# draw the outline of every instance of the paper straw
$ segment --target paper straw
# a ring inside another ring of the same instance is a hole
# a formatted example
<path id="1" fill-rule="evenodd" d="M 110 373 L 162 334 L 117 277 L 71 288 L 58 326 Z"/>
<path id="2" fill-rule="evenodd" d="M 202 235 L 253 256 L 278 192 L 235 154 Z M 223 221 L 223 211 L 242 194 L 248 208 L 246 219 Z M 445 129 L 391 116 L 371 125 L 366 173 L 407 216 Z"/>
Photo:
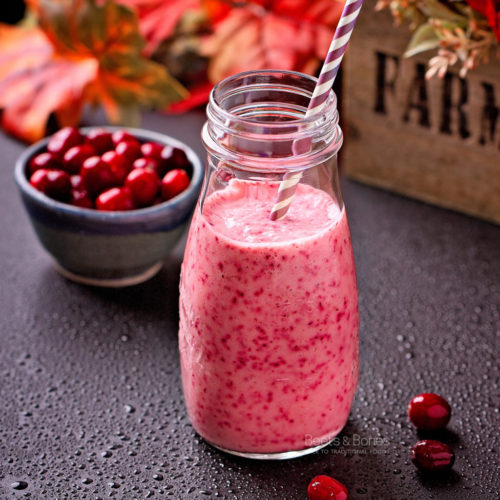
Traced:
<path id="1" fill-rule="evenodd" d="M 342 60 L 344 54 L 363 3 L 363 0 L 347 0 L 340 18 L 328 52 L 315 87 L 305 115 L 306 118 L 318 113 L 322 108 L 328 97 Z M 275 204 L 272 209 L 270 216 L 271 220 L 279 220 L 285 216 L 292 200 L 297 186 L 302 176 L 302 172 L 286 173 L 280 184 Z"/>

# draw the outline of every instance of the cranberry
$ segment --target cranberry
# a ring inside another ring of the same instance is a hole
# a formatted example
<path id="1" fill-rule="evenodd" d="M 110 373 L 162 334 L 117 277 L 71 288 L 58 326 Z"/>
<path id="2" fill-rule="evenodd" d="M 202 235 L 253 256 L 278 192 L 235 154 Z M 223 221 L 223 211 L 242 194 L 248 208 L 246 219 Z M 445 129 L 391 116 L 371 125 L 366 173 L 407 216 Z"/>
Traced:
<path id="1" fill-rule="evenodd" d="M 65 127 L 53 135 L 50 139 L 47 145 L 47 151 L 53 154 L 60 159 L 64 156 L 65 152 L 72 147 L 83 143 L 84 137 L 79 131 L 79 130 L 73 127 Z"/>
<path id="2" fill-rule="evenodd" d="M 45 169 L 60 169 L 60 163 L 57 157 L 53 154 L 48 152 L 43 153 L 39 154 L 31 159 L 29 163 L 29 172 L 32 174 L 37 170 L 44 168 Z"/>
<path id="3" fill-rule="evenodd" d="M 166 163 L 170 169 L 179 168 L 185 168 L 190 165 L 190 163 L 184 150 L 171 146 L 166 145 L 162 150 L 161 157 Z"/>
<path id="4" fill-rule="evenodd" d="M 47 175 L 50 170 L 48 169 L 39 169 L 33 173 L 30 178 L 30 184 L 36 189 L 44 193 L 47 182 Z"/>
<path id="5" fill-rule="evenodd" d="M 140 169 L 135 168 L 129 173 L 125 181 L 125 186 L 129 187 L 132 193 L 132 196 L 136 204 L 140 206 L 144 206 L 151 205 L 155 199 L 159 189 L 159 179 L 156 173 L 148 169 Z"/>
<path id="6" fill-rule="evenodd" d="M 111 186 L 113 184 L 114 180 L 113 174 L 108 164 L 102 161 L 100 157 L 96 156 L 93 156 L 84 161 L 81 168 L 80 173 L 84 187 L 85 187 L 91 196 L 95 196 Z"/>
<path id="7" fill-rule="evenodd" d="M 152 158 L 158 160 L 162 160 L 162 153 L 163 147 L 161 144 L 154 142 L 146 142 L 141 145 L 141 152 L 143 157 L 148 158 Z"/>
<path id="8" fill-rule="evenodd" d="M 65 172 L 61 170 L 57 170 L 39 169 L 33 173 L 30 179 L 30 184 L 38 190 L 42 192 L 46 195 L 57 200 L 64 201 L 68 199 L 71 191 L 71 183 L 69 175 Z"/>
<path id="9" fill-rule="evenodd" d="M 103 211 L 114 211 L 131 210 L 135 208 L 131 191 L 128 187 L 114 187 L 103 192 L 99 195 L 96 201 L 96 209 Z"/>
<path id="10" fill-rule="evenodd" d="M 137 140 L 133 135 L 128 132 L 124 130 L 119 130 L 112 133 L 112 141 L 115 146 L 122 142 L 126 141 L 127 142 L 131 141 L 132 142 L 137 142 Z"/>
<path id="11" fill-rule="evenodd" d="M 114 145 L 112 139 L 112 134 L 108 131 L 104 129 L 93 129 L 87 134 L 86 139 L 86 143 L 93 147 L 98 155 L 102 154 L 108 151 L 113 149 Z"/>
<path id="12" fill-rule="evenodd" d="M 161 190 L 162 196 L 164 200 L 168 200 L 172 198 L 180 193 L 186 189 L 190 182 L 190 180 L 187 174 L 184 170 L 180 169 L 175 169 L 168 172 L 163 178 L 161 184 Z"/>
<path id="13" fill-rule="evenodd" d="M 85 190 L 82 179 L 80 175 L 73 175 L 70 177 L 72 188 L 78 190 Z"/>
<path id="14" fill-rule="evenodd" d="M 71 191 L 70 204 L 81 208 L 85 208 L 92 209 L 93 205 L 92 201 L 87 191 L 83 189 L 81 190 L 73 188 Z"/>
<path id="15" fill-rule="evenodd" d="M 442 397 L 433 393 L 423 393 L 413 398 L 410 402 L 408 408 L 408 413 L 410 420 L 417 429 L 428 431 L 438 430 L 444 428 L 450 420 L 451 412 L 451 408 L 447 401 Z"/>
<path id="16" fill-rule="evenodd" d="M 346 500 L 348 497 L 348 490 L 343 484 L 329 476 L 323 475 L 318 475 L 309 484 L 307 492 L 309 500 Z"/>
<path id="17" fill-rule="evenodd" d="M 117 151 L 108 151 L 101 156 L 101 160 L 108 165 L 112 173 L 113 177 L 113 183 L 116 185 L 122 185 L 128 173 L 132 169 L 132 165 L 123 157 L 118 155 Z"/>
<path id="18" fill-rule="evenodd" d="M 117 154 L 125 159 L 128 163 L 132 164 L 135 160 L 141 156 L 140 145 L 138 141 L 134 140 L 128 141 L 123 141 L 117 144 L 115 150 Z"/>
<path id="19" fill-rule="evenodd" d="M 80 145 L 74 146 L 67 150 L 63 158 L 63 166 L 64 170 L 71 174 L 77 174 L 80 170 L 82 163 L 88 158 L 95 155 L 96 153 L 93 147 L 87 144 L 82 144 Z"/>
<path id="20" fill-rule="evenodd" d="M 416 443 L 411 450 L 410 455 L 411 460 L 419 469 L 427 471 L 440 471 L 452 468 L 455 458 L 454 452 L 445 444 L 439 441 L 431 440 L 424 440 Z"/>
<path id="21" fill-rule="evenodd" d="M 132 165 L 135 168 L 145 168 L 152 171 L 157 173 L 158 175 L 159 165 L 157 161 L 155 159 L 151 158 L 137 158 Z"/>
<path id="22" fill-rule="evenodd" d="M 185 152 L 181 149 L 170 146 L 166 145 L 168 146 L 164 146 L 161 152 L 161 159 L 159 162 L 159 169 L 157 173 L 162 177 L 170 170 L 178 168 L 186 169 L 190 164 Z"/>

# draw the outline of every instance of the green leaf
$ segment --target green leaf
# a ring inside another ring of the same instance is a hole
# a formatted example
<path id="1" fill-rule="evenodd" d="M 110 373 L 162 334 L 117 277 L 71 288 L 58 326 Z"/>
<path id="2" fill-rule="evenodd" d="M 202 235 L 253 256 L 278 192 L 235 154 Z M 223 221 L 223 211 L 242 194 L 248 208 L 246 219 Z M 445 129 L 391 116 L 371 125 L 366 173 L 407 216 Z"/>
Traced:
<path id="1" fill-rule="evenodd" d="M 417 28 L 412 37 L 405 53 L 404 54 L 405 57 L 411 57 L 419 53 L 437 48 L 439 45 L 440 40 L 434 29 L 430 24 L 426 23 Z"/>
<path id="2" fill-rule="evenodd" d="M 446 6 L 438 0 L 424 0 L 424 8 L 427 12 L 429 17 L 436 19 L 449 21 L 454 23 L 458 23 L 461 25 L 467 25 L 467 17 L 461 15 Z"/>

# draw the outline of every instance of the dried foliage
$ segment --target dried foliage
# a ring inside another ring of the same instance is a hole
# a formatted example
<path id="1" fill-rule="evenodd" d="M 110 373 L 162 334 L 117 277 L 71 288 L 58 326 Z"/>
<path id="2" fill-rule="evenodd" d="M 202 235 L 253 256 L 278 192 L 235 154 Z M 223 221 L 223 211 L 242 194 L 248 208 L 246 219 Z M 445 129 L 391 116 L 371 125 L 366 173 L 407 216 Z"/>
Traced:
<path id="1" fill-rule="evenodd" d="M 376 10 L 389 8 L 397 24 L 408 22 L 413 34 L 405 54 L 408 57 L 430 50 L 437 50 L 437 55 L 429 59 L 429 68 L 426 75 L 429 79 L 435 75 L 443 77 L 450 66 L 460 63 L 460 76 L 464 77 L 468 71 L 475 68 L 478 64 L 487 62 L 493 51 L 499 52 L 500 32 L 500 2 L 492 0 L 379 0 L 376 6 Z"/>

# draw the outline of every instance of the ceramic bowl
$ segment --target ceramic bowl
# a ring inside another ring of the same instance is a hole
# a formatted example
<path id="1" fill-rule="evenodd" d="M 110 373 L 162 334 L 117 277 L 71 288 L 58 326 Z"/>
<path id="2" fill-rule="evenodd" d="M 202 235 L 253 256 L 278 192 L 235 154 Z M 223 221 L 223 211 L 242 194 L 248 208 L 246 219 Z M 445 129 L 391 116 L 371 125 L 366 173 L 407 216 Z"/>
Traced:
<path id="1" fill-rule="evenodd" d="M 120 127 L 136 136 L 141 142 L 152 141 L 184 149 L 192 165 L 191 182 L 187 189 L 170 200 L 150 207 L 120 212 L 107 212 L 77 207 L 51 199 L 30 185 L 27 175 L 28 161 L 34 156 L 44 150 L 50 138 L 45 138 L 25 150 L 17 161 L 15 169 L 15 180 L 32 225 L 42 245 L 54 259 L 59 272 L 68 278 L 85 284 L 114 287 L 133 285 L 149 279 L 161 269 L 164 259 L 178 242 L 190 218 L 202 184 L 203 170 L 199 159 L 192 149 L 178 140 L 157 132 Z M 114 131 L 118 127 L 97 127 Z M 93 128 L 81 128 L 84 135 Z"/>

